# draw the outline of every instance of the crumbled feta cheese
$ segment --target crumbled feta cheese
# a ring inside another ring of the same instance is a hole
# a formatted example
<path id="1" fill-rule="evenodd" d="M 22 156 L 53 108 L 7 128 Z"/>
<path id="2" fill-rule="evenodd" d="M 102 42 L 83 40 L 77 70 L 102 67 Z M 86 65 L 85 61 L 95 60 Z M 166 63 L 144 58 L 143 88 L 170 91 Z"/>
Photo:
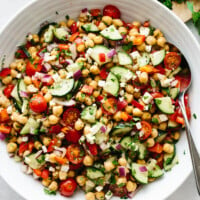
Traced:
<path id="1" fill-rule="evenodd" d="M 22 141 L 25 142 L 29 141 L 28 140 L 28 136 L 24 136 L 23 138 L 22 136 Z"/>
<path id="2" fill-rule="evenodd" d="M 90 144 L 94 144 L 95 140 L 95 136 L 91 133 L 90 133 L 86 135 L 86 138 L 87 140 Z"/>
<path id="3" fill-rule="evenodd" d="M 45 157 L 45 161 L 47 161 L 48 163 L 49 159 L 49 154 L 46 154 Z"/>
<path id="4" fill-rule="evenodd" d="M 127 82 L 128 81 L 133 77 L 133 73 L 129 70 L 128 71 L 123 77 L 121 81 L 123 82 Z"/>
<path id="5" fill-rule="evenodd" d="M 160 122 L 164 122 L 168 120 L 168 118 L 166 114 L 160 114 L 159 116 Z"/>
<path id="6" fill-rule="evenodd" d="M 145 92 L 142 98 L 142 100 L 145 104 L 149 104 L 153 99 L 152 95 L 150 93 L 146 92 Z"/>
<path id="7" fill-rule="evenodd" d="M 141 57 L 138 51 L 132 51 L 134 52 L 130 53 L 130 55 L 133 59 L 137 59 L 137 58 Z"/>
<path id="8" fill-rule="evenodd" d="M 71 59 L 66 59 L 66 62 L 70 64 L 73 64 L 73 60 Z"/>
<path id="9" fill-rule="evenodd" d="M 136 71 L 137 76 L 139 76 L 141 73 L 141 71 Z"/>
<path id="10" fill-rule="evenodd" d="M 124 97 L 120 97 L 119 100 L 119 101 L 123 101 L 124 99 Z"/>
<path id="11" fill-rule="evenodd" d="M 142 122 L 137 122 L 136 124 L 136 128 L 139 130 L 142 128 L 141 123 Z"/>
<path id="12" fill-rule="evenodd" d="M 169 84 L 173 87 L 174 87 L 178 84 L 178 80 L 175 80 L 173 81 Z"/>
<path id="13" fill-rule="evenodd" d="M 79 140 L 79 143 L 82 144 L 85 140 L 85 136 L 83 135 L 82 135 Z"/>
<path id="14" fill-rule="evenodd" d="M 145 111 L 148 111 L 149 109 L 149 105 L 146 105 L 144 108 Z"/>
<path id="15" fill-rule="evenodd" d="M 84 103 L 83 105 L 82 103 L 81 108 L 84 109 L 85 107 Z"/>
<path id="16" fill-rule="evenodd" d="M 90 54 L 94 51 L 93 50 L 92 48 L 88 48 L 88 50 L 86 52 L 87 55 L 92 55 Z"/>
<path id="17" fill-rule="evenodd" d="M 61 139 L 65 138 L 65 134 L 62 132 L 61 132 L 56 136 Z"/>
<path id="18" fill-rule="evenodd" d="M 98 82 L 98 86 L 103 87 L 104 87 L 106 82 L 102 80 L 99 80 Z"/>
<path id="19" fill-rule="evenodd" d="M 145 133 L 141 130 L 139 133 L 139 137 L 142 137 L 144 134 Z"/>
<path id="20" fill-rule="evenodd" d="M 7 112 L 8 114 L 12 114 L 12 106 L 11 105 L 7 107 Z"/>
<path id="21" fill-rule="evenodd" d="M 55 172 L 55 168 L 51 166 L 49 167 L 49 171 L 54 172 Z"/>
<path id="22" fill-rule="evenodd" d="M 61 171 L 64 172 L 68 172 L 69 170 L 69 165 L 62 165 L 61 167 Z"/>
<path id="23" fill-rule="evenodd" d="M 121 84 L 120 82 L 120 87 L 125 87 L 126 85 L 126 83 L 122 82 Z"/>
<path id="24" fill-rule="evenodd" d="M 101 142 L 103 143 L 100 144 L 100 148 L 103 150 L 108 149 L 110 147 L 110 143 Z"/>
<path id="25" fill-rule="evenodd" d="M 73 77 L 73 72 L 68 72 L 67 74 L 67 78 L 69 78 Z"/>
<path id="26" fill-rule="evenodd" d="M 122 89 L 119 93 L 120 96 L 123 96 L 125 93 L 124 89 L 123 91 Z"/>
<path id="27" fill-rule="evenodd" d="M 131 136 L 133 136 L 137 133 L 134 131 L 133 131 L 131 132 Z"/>
<path id="28" fill-rule="evenodd" d="M 110 200 L 113 195 L 113 194 L 109 189 L 108 191 L 105 195 L 105 198 L 106 200 Z"/>
<path id="29" fill-rule="evenodd" d="M 27 170 L 28 166 L 24 164 L 21 166 L 21 171 L 24 173 L 26 173 L 28 169 Z M 26 160 L 26 157 L 25 158 Z"/>
<path id="30" fill-rule="evenodd" d="M 139 31 L 141 35 L 145 35 L 147 37 L 148 36 L 150 32 L 150 28 L 141 26 L 139 30 Z"/>
<path id="31" fill-rule="evenodd" d="M 44 55 L 44 61 L 49 62 L 47 61 L 52 61 L 56 59 L 56 56 L 54 55 L 51 56 L 50 53 L 46 52 Z"/>
<path id="32" fill-rule="evenodd" d="M 47 149 L 46 146 L 43 145 L 42 147 L 42 151 L 45 153 L 47 153 Z"/>
<path id="33" fill-rule="evenodd" d="M 147 53 L 148 52 L 151 52 L 152 46 L 150 45 L 146 45 L 145 49 Z"/>
<path id="34" fill-rule="evenodd" d="M 140 90 L 140 89 L 135 87 L 134 90 L 134 92 L 139 92 Z"/>
<path id="35" fill-rule="evenodd" d="M 34 85 L 30 84 L 32 85 L 27 86 L 27 92 L 30 93 L 34 93 L 38 92 L 38 87 L 37 89 Z"/>
<path id="36" fill-rule="evenodd" d="M 160 82 L 162 87 L 169 87 L 171 82 L 173 79 L 161 79 Z"/>
<path id="37" fill-rule="evenodd" d="M 99 192 L 103 190 L 103 186 L 98 186 L 95 188 L 97 192 Z"/>
<path id="38" fill-rule="evenodd" d="M 16 77 L 18 79 L 20 79 L 22 76 L 21 72 L 20 74 L 19 72 Z"/>
<path id="39" fill-rule="evenodd" d="M 165 78 L 166 76 L 162 74 L 158 73 L 157 72 L 157 76 L 159 80 L 161 80 Z"/>
<path id="40" fill-rule="evenodd" d="M 60 80 L 60 77 L 58 73 L 56 73 L 52 75 L 52 77 L 56 83 L 57 82 Z"/>

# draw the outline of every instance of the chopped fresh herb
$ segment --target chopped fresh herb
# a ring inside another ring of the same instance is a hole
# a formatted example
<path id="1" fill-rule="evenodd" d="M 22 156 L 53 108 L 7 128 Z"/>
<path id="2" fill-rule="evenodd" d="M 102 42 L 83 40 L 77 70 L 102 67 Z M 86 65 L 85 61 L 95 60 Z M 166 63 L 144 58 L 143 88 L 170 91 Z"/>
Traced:
<path id="1" fill-rule="evenodd" d="M 125 183 L 121 183 L 117 186 L 120 187 L 126 186 L 125 185 Z"/>
<path id="2" fill-rule="evenodd" d="M 172 9 L 172 0 L 159 0 L 160 2 L 164 4 L 164 5 L 170 9 Z"/>
<path id="3" fill-rule="evenodd" d="M 112 164 L 117 165 L 118 165 L 118 164 L 117 160 L 114 160 L 113 159 Z"/>
<path id="4" fill-rule="evenodd" d="M 69 20 L 69 15 L 67 15 L 65 16 L 66 20 Z"/>
<path id="5" fill-rule="evenodd" d="M 54 12 L 57 14 L 55 15 L 59 15 L 58 11 Z"/>
<path id="6" fill-rule="evenodd" d="M 116 180 L 114 175 L 112 173 L 110 180 L 110 184 L 116 184 Z"/>
<path id="7" fill-rule="evenodd" d="M 148 99 L 148 96 L 144 96 L 144 98 L 143 96 L 144 100 Z"/>
<path id="8" fill-rule="evenodd" d="M 197 116 L 194 112 L 193 114 L 193 118 L 196 119 L 197 119 Z"/>
<path id="9" fill-rule="evenodd" d="M 132 49 L 133 45 L 133 44 L 134 43 L 130 42 L 127 44 L 122 46 L 122 47 L 124 51 L 128 51 L 128 50 Z"/>
<path id="10" fill-rule="evenodd" d="M 52 195 L 56 195 L 56 191 L 50 191 L 49 189 L 45 188 L 44 189 L 45 194 Z"/>
<path id="11" fill-rule="evenodd" d="M 152 26 L 148 27 L 150 28 L 150 33 L 148 34 L 152 35 L 153 35 L 153 34 L 155 30 L 156 29 Z"/>
<path id="12" fill-rule="evenodd" d="M 158 124 L 159 122 L 157 118 L 152 118 L 152 123 Z"/>
<path id="13" fill-rule="evenodd" d="M 185 149 L 183 153 L 185 156 L 186 152 Z"/>
<path id="14" fill-rule="evenodd" d="M 162 100 L 158 99 L 156 100 L 157 104 L 161 104 L 162 102 Z"/>

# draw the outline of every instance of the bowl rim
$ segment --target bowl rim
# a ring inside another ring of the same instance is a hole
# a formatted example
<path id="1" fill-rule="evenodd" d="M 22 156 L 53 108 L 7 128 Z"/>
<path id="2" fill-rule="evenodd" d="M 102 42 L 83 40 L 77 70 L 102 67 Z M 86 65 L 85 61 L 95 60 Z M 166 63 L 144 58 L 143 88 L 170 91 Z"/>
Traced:
<path id="1" fill-rule="evenodd" d="M 148 0 L 152 3 L 165 10 L 169 15 L 169 16 L 174 18 L 185 31 L 187 31 L 190 36 L 191 41 L 194 43 L 196 43 L 196 49 L 197 47 L 200 53 L 200 44 L 197 40 L 195 36 L 186 25 L 178 16 L 165 6 L 158 1 L 156 0 Z M 16 11 L 14 15 L 13 15 L 4 23 L 0 29 L 0 37 L 6 29 L 12 24 L 16 17 L 17 17 L 24 11 L 30 7 L 34 4 L 38 2 L 40 0 L 29 0 L 31 1 L 27 2 Z M 182 180 L 182 182 L 175 188 L 170 191 L 172 191 L 171 193 L 166 195 L 165 198 L 166 199 L 167 199 L 175 193 L 191 175 L 193 170 L 191 168 Z M 11 184 L 3 174 L 1 170 L 0 171 L 0 176 L 12 190 L 14 190 L 17 194 L 23 198 L 25 198 L 22 193 L 20 193 L 18 189 Z M 200 148 L 196 150 L 198 150 L 199 154 L 200 152 Z M 187 145 L 188 147 L 188 144 Z"/>

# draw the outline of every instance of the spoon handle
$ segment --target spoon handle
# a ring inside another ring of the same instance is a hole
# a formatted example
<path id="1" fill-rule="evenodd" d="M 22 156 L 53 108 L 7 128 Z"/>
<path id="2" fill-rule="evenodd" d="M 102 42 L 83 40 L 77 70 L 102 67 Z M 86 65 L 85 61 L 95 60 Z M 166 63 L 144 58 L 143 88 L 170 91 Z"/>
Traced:
<path id="1" fill-rule="evenodd" d="M 191 132 L 190 126 L 189 123 L 185 109 L 184 100 L 184 92 L 181 96 L 180 94 L 179 103 L 180 107 L 185 121 L 186 133 L 188 141 L 190 152 L 191 157 L 192 161 L 193 167 L 196 183 L 197 189 L 200 196 L 200 158 L 197 150 L 192 137 Z"/>

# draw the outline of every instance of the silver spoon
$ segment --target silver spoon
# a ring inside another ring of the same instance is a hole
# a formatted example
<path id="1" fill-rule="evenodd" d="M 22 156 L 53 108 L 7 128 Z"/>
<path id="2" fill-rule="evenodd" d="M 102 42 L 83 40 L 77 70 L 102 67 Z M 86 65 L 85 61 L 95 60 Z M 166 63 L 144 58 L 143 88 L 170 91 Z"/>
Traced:
<path id="1" fill-rule="evenodd" d="M 183 68 L 184 74 L 184 78 L 188 79 L 189 80 L 181 84 L 181 89 L 178 98 L 179 104 L 185 121 L 186 133 L 188 141 L 193 167 L 196 183 L 197 189 L 200 196 L 200 158 L 197 150 L 192 137 L 191 132 L 190 125 L 187 116 L 185 108 L 184 99 L 185 93 L 187 92 L 191 85 L 192 81 L 191 71 L 187 62 L 183 55 L 182 56 L 182 60 L 181 67 Z"/>

